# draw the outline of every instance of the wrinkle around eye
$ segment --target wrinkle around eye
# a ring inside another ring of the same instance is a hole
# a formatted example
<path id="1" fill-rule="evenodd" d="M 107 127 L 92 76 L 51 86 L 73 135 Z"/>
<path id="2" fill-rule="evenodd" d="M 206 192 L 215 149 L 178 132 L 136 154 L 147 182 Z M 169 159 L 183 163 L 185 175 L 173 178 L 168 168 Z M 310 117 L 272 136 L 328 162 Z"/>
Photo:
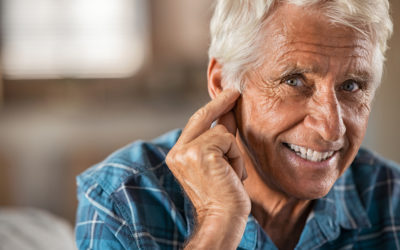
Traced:
<path id="1" fill-rule="evenodd" d="M 283 79 L 279 82 L 282 84 L 286 84 L 293 87 L 300 87 L 305 86 L 305 80 L 303 74 L 294 73 L 296 74 L 291 74 L 282 78 Z M 290 80 L 296 80 L 296 85 L 289 83 Z"/>
<path id="2" fill-rule="evenodd" d="M 280 82 L 274 81 L 267 81 L 263 79 L 262 80 L 260 79 L 261 80 L 254 84 L 254 85 L 259 91 L 260 95 L 265 97 L 265 99 L 276 98 L 283 100 L 286 95 L 285 92 L 279 83 Z"/>
<path id="3" fill-rule="evenodd" d="M 312 95 L 313 89 L 306 81 L 306 79 L 299 79 L 303 83 L 299 86 L 292 86 L 284 83 L 282 77 L 274 78 L 269 80 L 265 78 L 261 71 L 256 72 L 252 72 L 252 77 L 247 78 L 248 82 L 254 86 L 258 89 L 261 96 L 264 96 L 264 98 L 270 98 L 279 97 L 279 99 L 283 100 L 287 98 L 295 97 L 296 99 L 303 98 L 307 98 Z"/>
<path id="4" fill-rule="evenodd" d="M 338 100 L 344 105 L 354 107 L 359 107 L 356 109 L 360 109 L 361 106 L 366 107 L 368 107 L 368 111 L 370 111 L 370 107 L 373 97 L 373 93 L 372 93 L 368 91 L 364 91 L 360 89 L 355 92 L 350 92 L 340 91 L 338 94 Z"/>
<path id="5" fill-rule="evenodd" d="M 289 84 L 285 82 L 282 82 L 282 88 L 287 92 L 287 96 L 294 96 L 308 98 L 312 96 L 314 92 L 314 86 L 307 83 L 306 80 L 302 79 L 300 79 L 301 84 L 299 85 L 294 86 Z"/>
<path id="6" fill-rule="evenodd" d="M 256 86 L 258 89 L 263 90 L 270 90 L 277 87 L 280 84 L 276 80 L 268 79 L 265 78 L 260 72 L 256 71 L 254 72 L 253 72 L 251 77 L 247 77 L 248 81 Z"/>

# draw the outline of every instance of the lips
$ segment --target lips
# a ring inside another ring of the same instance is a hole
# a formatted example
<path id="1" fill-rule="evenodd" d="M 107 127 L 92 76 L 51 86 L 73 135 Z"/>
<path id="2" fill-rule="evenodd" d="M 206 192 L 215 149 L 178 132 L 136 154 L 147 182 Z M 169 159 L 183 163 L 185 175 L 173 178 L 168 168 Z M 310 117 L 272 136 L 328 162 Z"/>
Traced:
<path id="1" fill-rule="evenodd" d="M 284 143 L 285 146 L 294 152 L 300 157 L 306 160 L 314 162 L 319 162 L 324 161 L 330 158 L 335 152 L 335 150 L 325 151 L 326 152 L 321 152 L 308 148 L 293 144 L 288 143 Z"/>

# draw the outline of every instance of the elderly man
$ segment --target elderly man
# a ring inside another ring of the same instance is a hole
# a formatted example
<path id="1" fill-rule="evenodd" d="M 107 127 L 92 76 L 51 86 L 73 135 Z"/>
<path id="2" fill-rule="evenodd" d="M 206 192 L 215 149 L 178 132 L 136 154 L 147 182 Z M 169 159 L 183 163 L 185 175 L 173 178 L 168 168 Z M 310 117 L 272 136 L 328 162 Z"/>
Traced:
<path id="1" fill-rule="evenodd" d="M 183 131 L 173 131 L 151 142 L 136 142 L 122 149 L 78 177 L 80 201 L 76 229 L 78 247 L 82 249 L 168 249 L 185 247 L 189 249 L 351 249 L 400 249 L 400 167 L 360 148 L 366 130 L 372 99 L 381 79 L 386 43 L 392 31 L 388 0 L 334 0 L 330 1 L 306 0 L 218 0 L 211 23 L 210 60 L 208 70 L 208 89 L 212 100 L 192 116 Z"/>

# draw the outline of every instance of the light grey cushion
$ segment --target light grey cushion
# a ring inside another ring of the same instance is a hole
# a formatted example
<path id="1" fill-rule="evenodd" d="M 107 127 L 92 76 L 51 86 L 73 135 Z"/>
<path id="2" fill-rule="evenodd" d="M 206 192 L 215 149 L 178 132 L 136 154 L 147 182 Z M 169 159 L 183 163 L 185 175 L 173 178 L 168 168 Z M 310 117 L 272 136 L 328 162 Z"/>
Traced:
<path id="1" fill-rule="evenodd" d="M 72 227 L 65 221 L 45 211 L 33 208 L 0 208 L 0 249 L 3 250 L 13 249 L 28 250 L 69 250 L 76 249 L 74 241 L 74 236 Z"/>

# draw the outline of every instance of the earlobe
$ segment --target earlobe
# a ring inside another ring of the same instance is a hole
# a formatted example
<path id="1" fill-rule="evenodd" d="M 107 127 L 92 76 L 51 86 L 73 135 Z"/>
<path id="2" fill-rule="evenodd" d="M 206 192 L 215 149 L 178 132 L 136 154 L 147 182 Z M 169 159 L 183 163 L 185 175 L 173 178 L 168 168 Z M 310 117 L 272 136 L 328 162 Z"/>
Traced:
<path id="1" fill-rule="evenodd" d="M 224 89 L 224 85 L 222 82 L 222 66 L 215 58 L 211 58 L 208 65 L 207 77 L 208 81 L 208 91 L 211 98 L 213 99 L 217 96 L 218 96 L 220 92 Z"/>

